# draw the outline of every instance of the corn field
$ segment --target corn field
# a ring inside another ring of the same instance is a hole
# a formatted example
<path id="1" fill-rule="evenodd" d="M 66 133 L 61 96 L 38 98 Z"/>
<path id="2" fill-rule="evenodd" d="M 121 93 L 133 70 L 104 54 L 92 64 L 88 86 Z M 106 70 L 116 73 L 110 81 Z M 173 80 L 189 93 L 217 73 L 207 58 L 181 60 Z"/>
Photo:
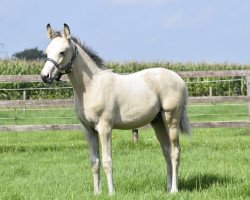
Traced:
<path id="1" fill-rule="evenodd" d="M 183 71 L 198 71 L 221 70 L 243 70 L 250 69 L 250 65 L 245 65 L 222 63 L 219 64 L 215 63 L 183 63 L 161 62 L 140 62 L 133 61 L 129 62 L 110 62 L 106 63 L 106 67 L 117 73 L 131 73 L 149 68 L 162 67 L 178 72 Z M 206 96 L 210 95 L 217 96 L 229 96 L 246 95 L 246 81 L 244 77 L 234 77 L 212 78 L 205 78 L 202 77 L 198 78 L 185 78 L 189 90 L 190 96 Z M 23 91 L 25 90 L 28 99 L 36 99 L 73 98 L 73 92 L 69 83 L 60 82 L 54 84 L 52 88 L 57 88 L 57 90 L 48 90 L 46 85 L 42 83 L 4 83 L 0 84 L 0 100 L 22 99 Z M 0 75 L 39 75 L 44 63 L 43 61 L 8 60 L 0 60 Z"/>

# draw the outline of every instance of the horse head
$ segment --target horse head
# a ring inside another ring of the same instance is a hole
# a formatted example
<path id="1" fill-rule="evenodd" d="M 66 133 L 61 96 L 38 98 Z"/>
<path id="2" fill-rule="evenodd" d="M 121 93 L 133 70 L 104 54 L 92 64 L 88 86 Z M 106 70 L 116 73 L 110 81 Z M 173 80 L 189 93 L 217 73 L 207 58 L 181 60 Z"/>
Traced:
<path id="1" fill-rule="evenodd" d="M 64 23 L 64 28 L 62 32 L 61 33 L 53 30 L 50 25 L 49 23 L 47 26 L 47 32 L 48 36 L 51 40 L 51 41 L 46 50 L 47 58 L 44 66 L 41 72 L 41 76 L 43 81 L 50 84 L 55 80 L 59 81 L 62 75 L 68 73 L 72 70 L 73 63 L 75 59 L 78 52 L 77 50 L 77 46 L 72 44 L 74 43 L 71 39 L 70 30 L 68 25 Z"/>

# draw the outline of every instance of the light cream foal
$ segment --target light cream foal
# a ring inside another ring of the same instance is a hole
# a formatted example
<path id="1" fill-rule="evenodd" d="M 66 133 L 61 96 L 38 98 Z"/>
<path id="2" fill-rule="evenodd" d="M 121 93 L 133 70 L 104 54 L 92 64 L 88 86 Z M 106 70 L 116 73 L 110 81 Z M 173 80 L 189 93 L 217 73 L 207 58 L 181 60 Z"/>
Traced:
<path id="1" fill-rule="evenodd" d="M 160 143 L 162 151 L 167 163 L 168 181 L 168 191 L 173 192 L 178 192 L 178 168 L 180 157 L 179 129 L 183 132 L 190 133 L 190 126 L 187 114 L 187 106 L 188 92 L 184 82 L 179 75 L 172 71 L 161 68 L 148 69 L 128 75 L 120 75 L 107 70 L 102 69 L 103 65 L 102 60 L 92 51 L 87 47 L 71 36 L 69 27 L 65 24 L 62 33 L 54 31 L 48 23 L 47 28 L 48 35 L 51 41 L 46 51 L 48 57 L 41 74 L 43 81 L 47 83 L 51 83 L 55 80 L 59 80 L 62 75 L 67 73 L 74 90 L 75 110 L 78 118 L 83 126 L 89 146 L 90 159 L 94 180 L 94 190 L 96 194 L 101 193 L 100 165 L 99 140 L 102 148 L 102 164 L 107 177 L 109 193 L 112 194 L 114 190 L 112 156 L 112 129 L 131 129 L 140 127 L 149 123 L 151 124 Z"/>

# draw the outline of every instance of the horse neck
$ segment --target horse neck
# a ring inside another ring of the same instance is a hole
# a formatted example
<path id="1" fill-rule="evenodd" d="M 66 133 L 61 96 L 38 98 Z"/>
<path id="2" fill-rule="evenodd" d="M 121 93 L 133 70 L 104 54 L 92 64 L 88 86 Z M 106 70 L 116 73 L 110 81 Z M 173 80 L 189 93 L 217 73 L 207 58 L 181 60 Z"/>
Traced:
<path id="1" fill-rule="evenodd" d="M 101 69 L 97 67 L 97 66 L 94 62 L 82 48 L 78 46 L 78 50 L 79 52 L 76 58 L 73 69 L 68 75 L 68 76 L 73 87 L 76 95 L 81 96 L 86 90 L 86 89 L 91 83 L 95 75 L 96 74 L 101 71 Z"/>

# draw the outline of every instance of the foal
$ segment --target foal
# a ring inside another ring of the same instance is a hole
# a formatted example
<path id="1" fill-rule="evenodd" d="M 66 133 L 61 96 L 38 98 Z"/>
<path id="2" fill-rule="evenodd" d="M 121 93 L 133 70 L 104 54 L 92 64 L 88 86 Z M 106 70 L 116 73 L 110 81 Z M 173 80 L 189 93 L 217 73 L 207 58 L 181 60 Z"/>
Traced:
<path id="1" fill-rule="evenodd" d="M 171 192 L 177 192 L 178 168 L 180 156 L 179 130 L 186 133 L 190 133 L 190 126 L 187 114 L 187 108 L 188 92 L 184 82 L 179 75 L 172 71 L 161 68 L 148 69 L 128 75 L 120 75 L 103 69 L 104 64 L 102 60 L 98 55 L 75 38 L 71 36 L 69 26 L 65 24 L 62 32 L 55 32 L 48 23 L 47 28 L 47 32 L 51 41 L 46 51 L 48 57 L 44 66 L 41 72 L 41 77 L 45 83 L 51 83 L 55 80 L 59 80 L 63 74 L 67 74 L 74 90 L 75 110 L 78 118 L 82 124 L 89 146 L 90 159 L 94 180 L 94 190 L 96 194 L 101 192 L 100 168 L 101 164 L 99 150 L 99 142 L 100 140 L 102 151 L 102 163 L 107 177 L 109 193 L 112 194 L 114 191 L 112 158 L 112 129 L 134 129 L 145 125 L 149 123 L 151 124 L 160 143 L 164 157 L 167 163 L 168 181 L 168 190 Z"/>

